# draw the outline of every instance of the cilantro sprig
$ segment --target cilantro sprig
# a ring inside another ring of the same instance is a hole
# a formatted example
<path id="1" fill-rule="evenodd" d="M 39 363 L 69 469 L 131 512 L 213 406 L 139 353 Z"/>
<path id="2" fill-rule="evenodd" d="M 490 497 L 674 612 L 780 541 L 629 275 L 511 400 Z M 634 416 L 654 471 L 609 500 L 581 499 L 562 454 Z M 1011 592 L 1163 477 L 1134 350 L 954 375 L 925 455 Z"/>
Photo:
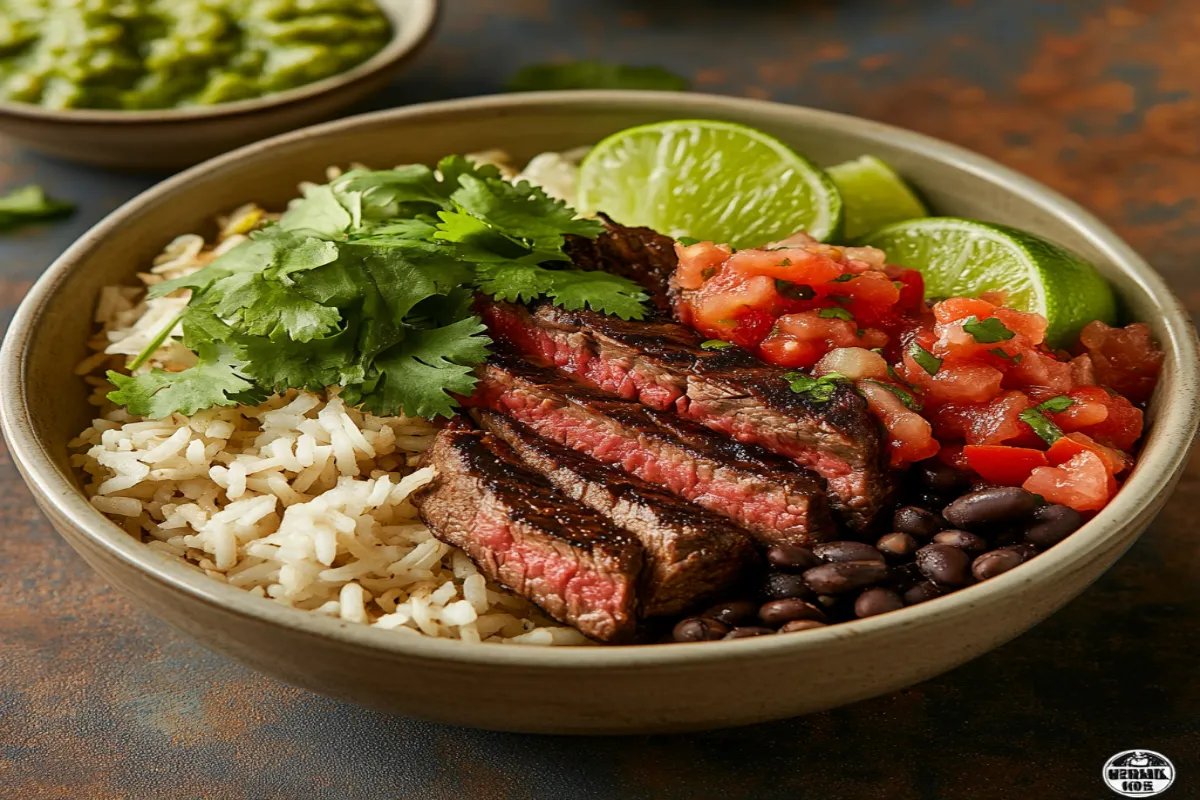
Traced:
<path id="1" fill-rule="evenodd" d="M 800 372 L 789 372 L 782 376 L 790 385 L 792 391 L 806 396 L 815 402 L 826 402 L 830 400 L 837 388 L 845 383 L 846 377 L 839 373 L 829 373 L 816 378 L 804 374 Z"/>
<path id="2" fill-rule="evenodd" d="M 964 321 L 963 326 L 964 331 L 972 336 L 978 343 L 987 344 L 1002 342 L 1013 338 L 1016 334 L 1004 325 L 1002 321 L 994 317 L 981 320 L 974 316 L 970 316 Z"/>
<path id="3" fill-rule="evenodd" d="M 509 183 L 494 166 L 478 165 L 460 156 L 450 156 L 433 168 L 417 165 L 382 171 L 353 170 L 326 185 L 310 186 L 280 219 L 194 273 L 150 287 L 151 299 L 186 288 L 192 292 L 187 306 L 132 364 L 138 366 L 181 325 L 183 344 L 197 354 L 196 365 L 180 372 L 108 373 L 116 388 L 108 397 L 134 414 L 156 418 L 242 402 L 292 388 L 342 387 L 342 397 L 374 413 L 430 417 L 453 415 L 457 395 L 469 395 L 475 384 L 474 367 L 486 360 L 491 342 L 471 307 L 476 291 L 501 300 L 528 301 L 543 297 L 569 310 L 587 308 L 629 319 L 642 319 L 646 295 L 634 281 L 604 272 L 573 270 L 564 249 L 567 236 L 595 237 L 604 230 L 599 221 L 577 218 L 573 209 L 526 182 Z"/>
<path id="4" fill-rule="evenodd" d="M 1061 429 L 1045 415 L 1046 412 L 1055 413 L 1062 412 L 1074 405 L 1075 401 L 1071 398 L 1066 396 L 1058 396 L 1049 399 L 1034 407 L 1027 409 L 1019 414 L 1019 419 L 1029 425 L 1040 438 L 1048 445 L 1052 445 L 1064 435 Z"/>

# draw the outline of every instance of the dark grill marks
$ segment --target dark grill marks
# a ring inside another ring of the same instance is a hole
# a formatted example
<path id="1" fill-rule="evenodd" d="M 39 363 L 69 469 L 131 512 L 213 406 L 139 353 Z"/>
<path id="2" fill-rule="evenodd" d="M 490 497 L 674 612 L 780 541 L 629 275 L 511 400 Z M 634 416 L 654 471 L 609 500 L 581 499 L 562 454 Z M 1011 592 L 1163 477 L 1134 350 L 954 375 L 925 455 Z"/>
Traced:
<path id="1" fill-rule="evenodd" d="M 654 411 L 640 404 L 577 385 L 550 372 L 501 355 L 479 369 L 480 383 L 470 403 L 501 412 L 523 423 L 540 436 L 586 454 L 733 520 L 765 543 L 806 544 L 827 539 L 833 528 L 821 482 L 809 473 L 766 452 L 711 433 L 672 414 Z"/>
<path id="2" fill-rule="evenodd" d="M 523 357 L 553 365 L 556 370 L 588 384 L 657 410 L 669 410 L 740 441 L 752 443 L 811 468 L 827 480 L 834 509 L 848 526 L 857 530 L 869 529 L 891 496 L 890 474 L 884 466 L 879 432 L 862 399 L 849 385 L 839 387 L 828 401 L 819 403 L 792 391 L 780 368 L 767 365 L 737 347 L 709 352 L 700 347 L 700 337 L 688 327 L 664 320 L 626 321 L 587 311 L 570 311 L 542 302 L 529 309 L 518 305 L 482 301 L 478 306 L 498 345 Z"/>
<path id="3" fill-rule="evenodd" d="M 626 641 L 635 633 L 638 587 L 643 565 L 641 544 L 630 533 L 614 526 L 599 514 L 561 495 L 543 476 L 527 468 L 503 440 L 455 421 L 440 432 L 424 462 L 435 467 L 436 478 L 414 496 L 422 518 L 438 538 L 465 551 L 487 575 L 537 604 L 549 615 L 602 642 Z"/>
<path id="4" fill-rule="evenodd" d="M 673 302 L 673 291 L 670 287 L 670 280 L 678 264 L 673 240 L 648 228 L 631 228 L 618 225 L 601 214 L 608 230 L 595 239 L 568 235 L 565 250 L 578 269 L 599 270 L 624 276 L 644 286 L 652 304 L 663 317 L 670 317 Z"/>
<path id="5" fill-rule="evenodd" d="M 646 572 L 640 592 L 644 616 L 675 615 L 734 587 L 741 581 L 747 568 L 757 563 L 757 555 L 746 534 L 724 518 L 573 450 L 539 437 L 524 425 L 498 413 L 477 409 L 473 413 L 483 427 L 510 445 L 527 466 L 549 479 L 563 494 L 597 511 L 617 526 L 636 534 L 645 549 Z"/>

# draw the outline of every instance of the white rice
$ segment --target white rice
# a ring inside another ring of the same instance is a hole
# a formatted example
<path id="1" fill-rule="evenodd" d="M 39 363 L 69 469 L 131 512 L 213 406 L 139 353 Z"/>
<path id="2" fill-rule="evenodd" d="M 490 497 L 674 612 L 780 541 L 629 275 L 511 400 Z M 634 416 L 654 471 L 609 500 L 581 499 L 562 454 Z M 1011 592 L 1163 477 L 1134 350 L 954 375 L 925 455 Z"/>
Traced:
<path id="1" fill-rule="evenodd" d="M 102 377 L 107 369 L 122 369 L 187 303 L 187 291 L 146 301 L 145 286 L 193 272 L 244 239 L 246 233 L 271 216 L 255 206 L 243 206 L 219 221 L 221 235 L 212 247 L 196 235 L 178 236 L 140 277 L 142 286 L 110 286 L 101 290 L 95 320 L 102 327 L 89 343 L 95 352 L 76 369 L 94 389 L 88 401 L 100 408 L 99 416 L 72 444 L 72 464 L 81 470 L 92 505 L 150 548 L 192 565 L 210 577 L 287 606 L 401 633 L 471 641 L 555 645 L 588 643 L 581 633 L 547 619 L 527 601 L 486 580 L 463 552 L 437 540 L 418 518 L 410 494 L 433 478 L 433 469 L 418 467 L 420 455 L 431 443 L 437 429 L 424 419 L 374 416 L 346 406 L 335 393 L 290 392 L 255 406 L 218 407 L 156 421 L 132 416 L 104 399 L 113 387 Z M 561 157 L 535 159 L 528 168 L 564 197 L 573 191 L 573 167 Z M 170 339 L 141 369 L 156 367 L 176 371 L 192 365 L 194 356 Z M 488 160 L 505 161 L 500 154 L 487 154 Z"/>

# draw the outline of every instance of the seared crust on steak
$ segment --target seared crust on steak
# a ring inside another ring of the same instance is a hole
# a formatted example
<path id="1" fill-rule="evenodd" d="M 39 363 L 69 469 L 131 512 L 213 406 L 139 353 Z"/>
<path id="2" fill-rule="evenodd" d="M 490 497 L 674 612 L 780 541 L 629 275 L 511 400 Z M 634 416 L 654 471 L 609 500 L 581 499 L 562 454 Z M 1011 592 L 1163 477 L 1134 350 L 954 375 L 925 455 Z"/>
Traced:
<path id="1" fill-rule="evenodd" d="M 531 600 L 556 620 L 573 626 L 589 637 L 605 642 L 626 641 L 634 635 L 637 617 L 637 590 L 643 568 L 642 547 L 636 538 L 592 510 L 562 495 L 541 475 L 525 466 L 505 442 L 460 420 L 451 423 L 438 434 L 423 463 L 435 467 L 435 479 L 413 495 L 422 519 L 439 539 L 464 550 L 487 576 Z"/>
<path id="2" fill-rule="evenodd" d="M 746 533 L 721 516 L 630 475 L 542 437 L 510 417 L 478 408 L 471 413 L 485 429 L 501 438 L 513 448 L 527 466 L 549 479 L 563 494 L 595 510 L 616 525 L 635 534 L 644 546 L 646 569 L 641 591 L 642 612 L 645 616 L 676 615 L 737 586 L 751 566 L 758 563 L 757 553 Z"/>

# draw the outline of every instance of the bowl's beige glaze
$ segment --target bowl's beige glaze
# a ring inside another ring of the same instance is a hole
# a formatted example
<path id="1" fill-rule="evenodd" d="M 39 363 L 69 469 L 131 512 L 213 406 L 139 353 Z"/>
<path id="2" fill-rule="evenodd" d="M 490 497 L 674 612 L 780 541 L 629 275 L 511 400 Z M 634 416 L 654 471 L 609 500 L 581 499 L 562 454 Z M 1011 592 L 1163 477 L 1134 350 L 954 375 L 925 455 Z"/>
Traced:
<path id="1" fill-rule="evenodd" d="M 577 92 L 467 99 L 377 113 L 296 132 L 225 155 L 167 181 L 126 204 L 94 228 L 48 269 L 19 309 L 0 355 L 0 412 L 14 458 L 55 527 L 98 571 L 152 612 L 209 646 L 292 684 L 375 708 L 452 723 L 510 730 L 577 733 L 667 731 L 733 725 L 796 715 L 888 692 L 937 675 L 1016 636 L 1069 601 L 1110 566 L 1149 524 L 1177 481 L 1200 417 L 1196 337 L 1185 312 L 1156 273 L 1095 218 L 1064 198 L 988 160 L 923 136 L 831 113 L 762 102 L 688 94 Z M 211 216 L 249 200 L 277 206 L 293 195 L 299 179 L 320 180 L 326 164 L 358 161 L 381 167 L 495 146 L 521 157 L 586 144 L 625 126 L 678 117 L 718 117 L 761 127 L 826 164 L 870 151 L 890 161 L 918 184 L 938 210 L 1013 224 L 1058 240 L 1092 258 L 1117 287 L 1135 318 L 1148 322 L 1167 353 L 1165 374 L 1153 403 L 1154 423 L 1141 460 L 1122 492 L 1094 521 L 1051 551 L 996 579 L 903 611 L 801 634 L 706 644 L 562 649 L 467 644 L 403 636 L 288 609 L 212 580 L 133 541 L 88 504 L 67 466 L 66 444 L 88 421 L 83 385 L 70 369 L 83 355 L 98 287 L 131 279 L 176 233 L 211 230 Z"/>
<path id="2" fill-rule="evenodd" d="M 130 170 L 154 170 L 185 167 L 247 143 L 329 119 L 383 88 L 431 36 L 438 13 L 438 0 L 375 0 L 392 21 L 394 37 L 379 53 L 351 70 L 297 88 L 242 101 L 202 107 L 142 111 L 58 110 L 22 103 L 0 102 L 0 133 L 23 146 L 74 162 Z"/>

